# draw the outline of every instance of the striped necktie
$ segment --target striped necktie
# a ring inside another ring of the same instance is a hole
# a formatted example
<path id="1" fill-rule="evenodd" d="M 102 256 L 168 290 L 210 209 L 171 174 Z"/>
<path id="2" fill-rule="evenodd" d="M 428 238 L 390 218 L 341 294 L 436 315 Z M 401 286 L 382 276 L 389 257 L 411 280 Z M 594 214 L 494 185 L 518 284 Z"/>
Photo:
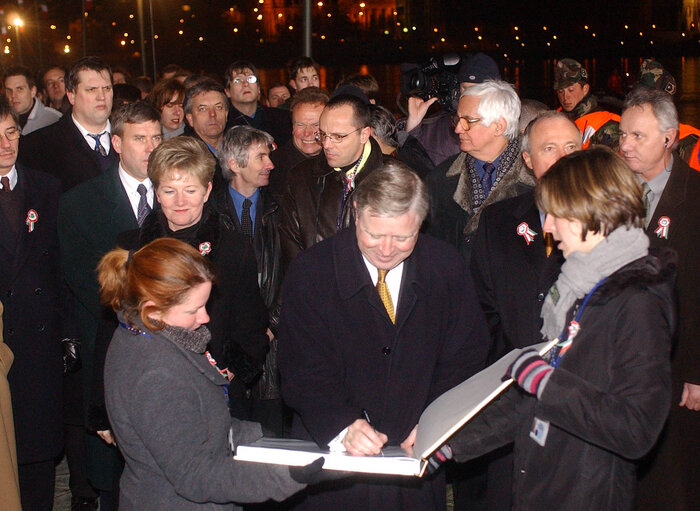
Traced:
<path id="1" fill-rule="evenodd" d="M 147 198 L 147 190 L 144 184 L 142 183 L 138 185 L 137 190 L 140 196 L 139 202 L 137 208 L 137 222 L 140 227 L 145 219 L 151 211 L 151 208 L 148 203 Z"/>
<path id="2" fill-rule="evenodd" d="M 103 133 L 95 134 L 88 134 L 88 137 L 89 136 L 95 140 L 96 144 L 94 148 L 94 151 L 98 153 L 102 156 L 105 157 L 107 156 L 107 152 L 105 148 L 101 143 L 100 139 L 102 135 L 103 135 L 108 132 L 106 131 L 101 132 Z"/>

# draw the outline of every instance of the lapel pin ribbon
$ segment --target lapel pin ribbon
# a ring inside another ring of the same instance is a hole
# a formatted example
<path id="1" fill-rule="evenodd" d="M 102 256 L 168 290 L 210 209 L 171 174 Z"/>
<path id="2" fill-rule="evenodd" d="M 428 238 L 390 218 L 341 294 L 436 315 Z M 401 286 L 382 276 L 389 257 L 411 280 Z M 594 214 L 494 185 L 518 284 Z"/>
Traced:
<path id="1" fill-rule="evenodd" d="M 25 222 L 28 228 L 28 232 L 33 232 L 35 226 L 34 224 L 38 221 L 38 216 L 37 212 L 33 209 L 31 209 L 27 212 L 27 216 Z"/>
<path id="2" fill-rule="evenodd" d="M 533 241 L 535 236 L 536 236 L 536 232 L 532 230 L 526 222 L 523 222 L 517 226 L 517 235 L 523 236 L 528 245 Z"/>
<path id="3" fill-rule="evenodd" d="M 655 230 L 654 233 L 660 238 L 668 239 L 668 232 L 670 224 L 671 223 L 669 217 L 663 215 L 658 221 L 658 226 Z"/>
<path id="4" fill-rule="evenodd" d="M 210 253 L 212 249 L 211 247 L 211 243 L 209 242 L 202 242 L 198 247 L 200 254 L 204 256 L 205 255 Z"/>

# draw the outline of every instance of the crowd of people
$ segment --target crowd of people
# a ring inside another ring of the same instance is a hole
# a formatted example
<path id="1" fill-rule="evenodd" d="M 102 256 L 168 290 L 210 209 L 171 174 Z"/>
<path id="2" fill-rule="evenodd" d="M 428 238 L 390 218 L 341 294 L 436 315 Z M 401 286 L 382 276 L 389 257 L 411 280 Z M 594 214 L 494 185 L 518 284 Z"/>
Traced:
<path id="1" fill-rule="evenodd" d="M 22 66 L 5 70 L 0 99 L 0 291 L 4 344 L 0 339 L 0 508 L 10 510 L 52 510 L 56 463 L 65 455 L 70 470 L 71 510 L 328 509 L 445 510 L 447 482 L 451 484 L 454 510 L 546 509 L 689 510 L 697 506 L 700 446 L 700 267 L 693 256 L 700 251 L 700 130 L 678 122 L 675 79 L 653 58 L 642 61 L 637 81 L 619 105 L 594 95 L 586 68 L 573 59 L 559 59 L 553 74 L 558 110 L 520 96 L 488 55 L 478 53 L 461 60 L 454 105 L 438 107 L 437 98 L 408 97 L 406 118 L 398 119 L 379 102 L 380 83 L 369 75 L 349 75 L 331 91 L 321 88 L 318 63 L 305 56 L 292 61 L 286 83 L 262 84 L 254 62 L 231 62 L 221 79 L 166 65 L 155 85 L 92 56 L 36 74 Z M 233 461 L 236 446 L 267 436 L 300 438 L 357 456 L 378 455 L 386 444 L 412 449 L 420 414 L 434 399 L 516 348 L 527 348 L 544 340 L 557 341 L 548 354 L 526 349 L 506 372 L 517 384 L 446 442 L 429 460 L 429 475 L 416 479 L 322 471 L 322 460 L 296 468 Z"/>

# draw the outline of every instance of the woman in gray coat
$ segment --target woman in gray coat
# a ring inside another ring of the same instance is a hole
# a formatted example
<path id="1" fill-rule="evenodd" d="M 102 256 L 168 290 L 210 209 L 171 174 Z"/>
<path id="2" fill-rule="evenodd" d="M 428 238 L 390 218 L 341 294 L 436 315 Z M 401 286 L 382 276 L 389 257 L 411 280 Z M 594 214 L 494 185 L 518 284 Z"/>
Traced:
<path id="1" fill-rule="evenodd" d="M 134 253 L 119 249 L 111 251 L 101 260 L 98 270 L 103 300 L 118 311 L 120 325 L 114 333 L 105 364 L 105 387 L 107 411 L 117 442 L 126 462 L 120 485 L 120 510 L 233 510 L 236 502 L 259 502 L 269 499 L 282 500 L 305 487 L 305 483 L 318 476 L 322 460 L 300 469 L 271 465 L 254 465 L 233 461 L 232 456 L 236 444 L 251 442 L 262 436 L 260 425 L 229 418 L 226 392 L 228 381 L 205 350 L 210 334 L 205 325 L 209 320 L 205 307 L 214 278 L 213 268 L 192 246 L 170 238 L 162 238 L 150 243 Z"/>

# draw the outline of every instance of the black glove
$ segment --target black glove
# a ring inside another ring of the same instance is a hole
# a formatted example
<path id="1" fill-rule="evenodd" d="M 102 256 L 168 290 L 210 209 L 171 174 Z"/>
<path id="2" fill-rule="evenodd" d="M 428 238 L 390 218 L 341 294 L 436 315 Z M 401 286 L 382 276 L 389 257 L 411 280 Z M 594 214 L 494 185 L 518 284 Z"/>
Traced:
<path id="1" fill-rule="evenodd" d="M 81 369 L 82 365 L 80 351 L 80 341 L 75 338 L 65 338 L 61 340 L 63 351 L 63 373 L 65 374 L 74 373 Z"/>
<path id="2" fill-rule="evenodd" d="M 324 458 L 321 457 L 304 466 L 295 466 L 289 467 L 290 476 L 298 483 L 311 485 L 326 481 L 336 480 L 348 477 L 353 473 L 343 471 L 331 470 L 323 470 Z"/>
<path id="3" fill-rule="evenodd" d="M 426 470 L 428 474 L 432 474 L 436 472 L 440 467 L 444 463 L 452 458 L 453 454 L 452 450 L 448 444 L 443 444 L 440 448 L 435 451 L 428 459 L 428 464 Z"/>

